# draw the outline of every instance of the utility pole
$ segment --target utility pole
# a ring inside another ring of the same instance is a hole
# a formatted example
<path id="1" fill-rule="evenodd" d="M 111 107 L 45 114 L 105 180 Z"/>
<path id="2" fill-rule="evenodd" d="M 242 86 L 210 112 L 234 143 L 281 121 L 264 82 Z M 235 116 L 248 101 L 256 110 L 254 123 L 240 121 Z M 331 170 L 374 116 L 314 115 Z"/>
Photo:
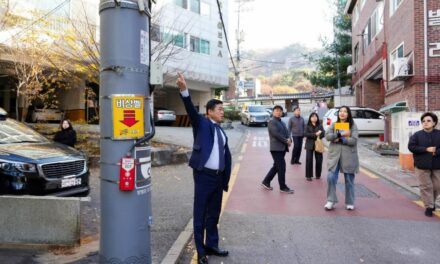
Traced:
<path id="1" fill-rule="evenodd" d="M 144 0 L 100 0 L 100 43 L 101 47 L 100 72 L 100 129 L 101 133 L 100 144 L 101 151 L 100 164 L 100 176 L 101 218 L 99 263 L 151 263 L 150 231 L 152 222 L 151 193 L 151 147 L 146 143 L 154 133 L 154 129 L 151 125 L 149 102 L 150 103 L 149 77 L 150 67 L 150 36 L 151 2 Z"/>
<path id="2" fill-rule="evenodd" d="M 236 60 L 235 82 L 236 92 L 235 90 L 236 96 L 236 102 L 235 104 L 237 108 L 238 106 L 239 88 L 238 84 L 240 80 L 240 64 L 241 60 L 240 53 L 240 43 L 243 42 L 243 32 L 241 32 L 240 27 L 240 14 L 242 10 L 243 5 L 254 0 L 236 0 L 237 4 L 238 4 L 237 13 L 237 22 L 236 39 L 237 43 Z"/>

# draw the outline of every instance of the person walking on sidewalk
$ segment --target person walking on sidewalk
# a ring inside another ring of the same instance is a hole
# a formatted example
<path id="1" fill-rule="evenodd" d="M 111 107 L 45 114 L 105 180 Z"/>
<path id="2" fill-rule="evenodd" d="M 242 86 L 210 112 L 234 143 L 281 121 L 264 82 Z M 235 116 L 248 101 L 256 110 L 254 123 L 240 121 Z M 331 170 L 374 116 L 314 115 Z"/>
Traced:
<path id="1" fill-rule="evenodd" d="M 305 145 L 306 153 L 306 178 L 308 181 L 312 181 L 313 173 L 313 154 L 315 157 L 315 175 L 316 179 L 320 179 L 321 175 L 323 158 L 323 154 L 319 152 L 315 151 L 315 143 L 318 137 L 321 139 L 323 138 L 325 134 L 322 126 L 319 122 L 319 118 L 317 113 L 311 113 L 309 117 L 305 132 L 306 141 Z"/>
<path id="2" fill-rule="evenodd" d="M 294 190 L 288 187 L 285 182 L 285 176 L 286 168 L 285 155 L 289 148 L 292 142 L 289 135 L 287 128 L 281 119 L 283 111 L 283 107 L 276 105 L 273 109 L 273 113 L 271 118 L 268 124 L 268 129 L 270 141 L 270 151 L 274 162 L 272 167 L 269 171 L 264 179 L 261 184 L 262 187 L 268 190 L 273 190 L 273 188 L 269 185 L 277 173 L 278 175 L 278 179 L 280 190 L 281 192 L 286 193 L 292 194 Z"/>
<path id="3" fill-rule="evenodd" d="M 415 170 L 415 175 L 418 177 L 421 198 L 425 207 L 425 216 L 432 217 L 435 210 L 435 201 L 440 193 L 440 130 L 434 128 L 438 125 L 438 118 L 434 113 L 426 112 L 421 117 L 421 119 L 423 130 L 418 131 L 409 138 L 408 149 L 413 153 Z"/>
<path id="4" fill-rule="evenodd" d="M 294 146 L 292 152 L 291 164 L 301 164 L 300 159 L 302 148 L 304 134 L 305 128 L 305 122 L 303 118 L 301 116 L 301 111 L 299 107 L 300 106 L 295 106 L 294 109 L 294 116 L 289 119 L 288 126 L 288 130 L 292 137 Z"/>
<path id="5" fill-rule="evenodd" d="M 178 76 L 176 83 L 180 91 L 183 102 L 193 128 L 193 134 L 194 138 L 193 151 L 188 165 L 193 168 L 193 175 L 195 188 L 194 199 L 193 225 L 194 231 L 194 237 L 198 258 L 198 264 L 204 264 L 208 263 L 207 255 L 214 255 L 224 257 L 228 256 L 228 251 L 219 249 L 219 238 L 217 224 L 218 226 L 221 208 L 223 191 L 228 191 L 228 187 L 231 171 L 231 154 L 228 145 L 228 140 L 226 135 L 219 125 L 224 120 L 224 111 L 222 101 L 214 99 L 207 101 L 206 110 L 207 117 L 199 114 L 191 100 L 184 77 L 180 72 Z"/>
<path id="6" fill-rule="evenodd" d="M 327 202 L 324 206 L 326 210 L 332 210 L 338 201 L 336 193 L 336 186 L 338 179 L 339 172 L 344 173 L 345 183 L 345 202 L 347 210 L 354 210 L 354 202 L 355 198 L 354 187 L 354 183 L 355 173 L 359 173 L 359 163 L 357 147 L 358 133 L 358 129 L 352 117 L 351 111 L 348 106 L 343 106 L 339 109 L 337 122 L 332 124 L 325 133 L 326 133 L 326 139 L 330 142 L 328 154 L 328 176 L 327 181 L 328 185 L 327 190 Z M 348 128 L 344 130 L 335 129 L 335 126 L 340 124 L 343 123 L 342 125 Z"/>

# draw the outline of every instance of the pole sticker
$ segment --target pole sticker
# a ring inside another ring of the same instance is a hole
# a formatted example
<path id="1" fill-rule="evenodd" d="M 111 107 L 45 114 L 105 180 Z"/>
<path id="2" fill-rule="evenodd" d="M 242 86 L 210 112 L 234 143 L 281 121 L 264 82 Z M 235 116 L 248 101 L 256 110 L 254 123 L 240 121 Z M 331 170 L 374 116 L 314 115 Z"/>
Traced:
<path id="1" fill-rule="evenodd" d="M 126 95 L 118 95 L 112 97 L 113 127 L 113 139 L 117 140 L 132 139 L 140 138 L 144 136 L 144 97 L 140 96 Z"/>

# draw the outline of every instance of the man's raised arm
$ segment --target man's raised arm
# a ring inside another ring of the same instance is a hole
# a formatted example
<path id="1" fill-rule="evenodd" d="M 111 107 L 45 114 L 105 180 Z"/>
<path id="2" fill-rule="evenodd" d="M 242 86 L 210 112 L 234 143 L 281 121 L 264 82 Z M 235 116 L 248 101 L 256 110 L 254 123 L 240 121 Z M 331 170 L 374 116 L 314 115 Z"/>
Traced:
<path id="1" fill-rule="evenodd" d="M 188 89 L 187 88 L 186 82 L 182 73 L 179 72 L 177 73 L 178 77 L 176 81 L 176 84 L 180 90 L 180 93 L 187 113 L 190 119 L 191 123 L 193 127 L 197 127 L 199 123 L 200 116 L 198 112 L 194 106 L 191 100 Z"/>

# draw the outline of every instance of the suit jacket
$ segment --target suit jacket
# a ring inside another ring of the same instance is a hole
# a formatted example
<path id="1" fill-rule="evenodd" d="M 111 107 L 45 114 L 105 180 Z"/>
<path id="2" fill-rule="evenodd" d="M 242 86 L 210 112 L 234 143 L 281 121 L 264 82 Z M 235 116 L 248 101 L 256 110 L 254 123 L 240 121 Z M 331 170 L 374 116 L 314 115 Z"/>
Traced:
<path id="1" fill-rule="evenodd" d="M 334 130 L 334 123 L 332 123 L 326 132 L 326 139 L 330 142 L 329 147 L 328 155 L 327 156 L 328 166 L 327 166 L 330 171 L 335 172 L 338 162 L 340 162 L 340 172 L 345 173 L 349 173 L 353 174 L 359 172 L 359 163 L 357 147 L 357 141 L 359 137 L 358 132 L 358 128 L 354 122 L 350 129 L 351 137 L 347 138 L 345 143 L 334 143 L 333 141 L 338 138 L 338 137 Z"/>
<path id="2" fill-rule="evenodd" d="M 284 151 L 288 152 L 288 146 L 287 142 L 290 137 L 290 134 L 285 124 L 279 119 L 272 117 L 269 122 L 268 125 L 268 129 L 270 141 L 270 151 Z"/>
<path id="3" fill-rule="evenodd" d="M 314 150 L 314 148 L 315 142 L 317 138 L 316 133 L 316 131 L 317 133 L 320 129 L 322 132 L 319 137 L 322 139 L 324 137 L 325 133 L 324 129 L 323 129 L 322 125 L 318 124 L 317 126 L 307 125 L 304 134 L 306 138 L 305 149 L 308 150 Z"/>
<path id="4" fill-rule="evenodd" d="M 197 112 L 197 111 L 193 104 L 190 96 L 186 97 L 181 96 L 187 113 L 192 124 L 194 141 L 192 154 L 189 162 L 189 166 L 195 170 L 202 171 L 205 165 L 211 154 L 214 142 L 215 128 L 213 122 Z M 228 185 L 230 177 L 231 171 L 231 154 L 228 145 L 228 140 L 225 133 L 224 134 L 226 138 L 225 147 L 225 169 L 223 175 L 222 187 L 224 191 L 228 191 Z"/>

